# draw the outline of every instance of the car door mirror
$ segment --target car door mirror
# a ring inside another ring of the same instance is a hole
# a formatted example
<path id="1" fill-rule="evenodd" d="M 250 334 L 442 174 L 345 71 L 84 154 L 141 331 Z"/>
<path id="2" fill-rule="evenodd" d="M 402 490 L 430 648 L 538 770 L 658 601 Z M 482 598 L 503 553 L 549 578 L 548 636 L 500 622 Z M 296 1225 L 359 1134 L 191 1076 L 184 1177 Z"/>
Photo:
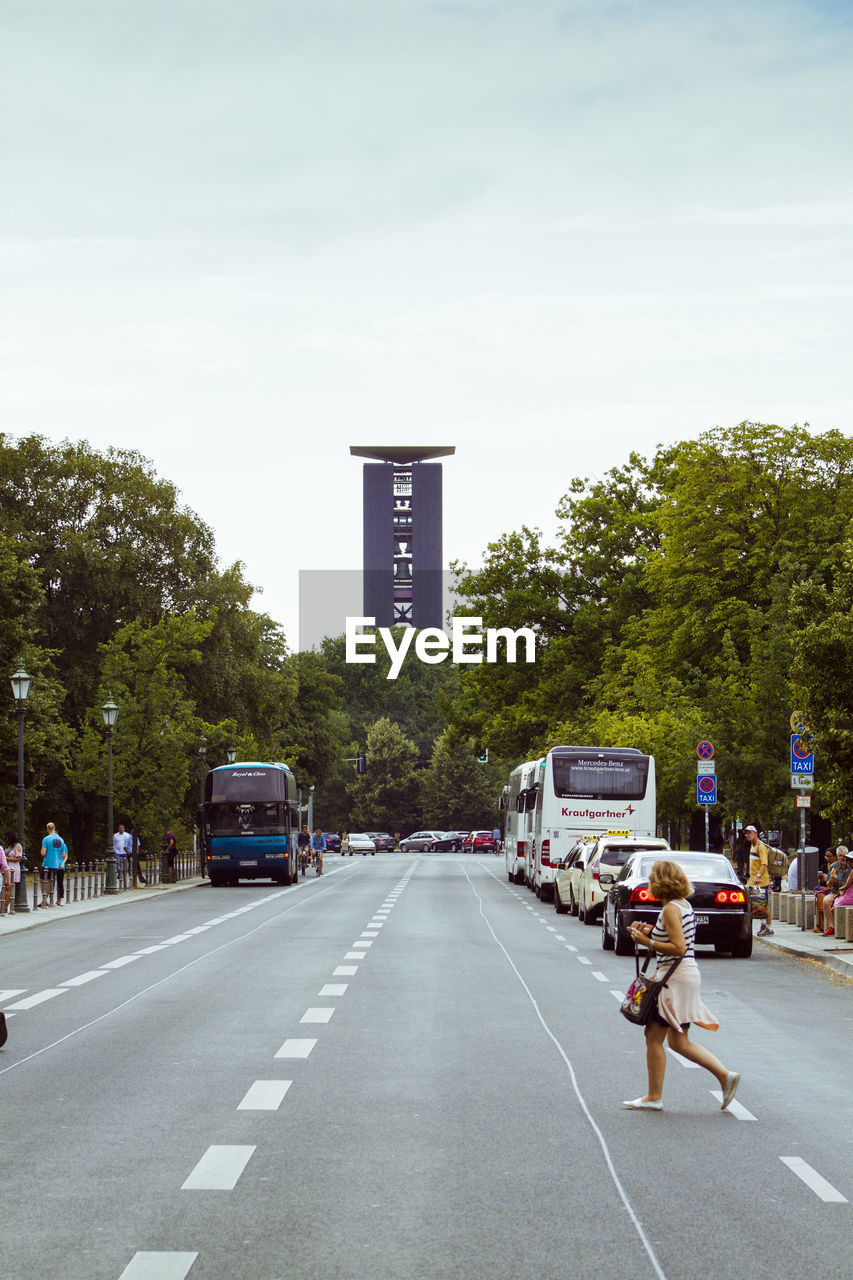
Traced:
<path id="1" fill-rule="evenodd" d="M 603 873 L 599 875 L 599 884 L 604 887 L 608 887 L 614 883 L 615 877 L 609 873 Z"/>

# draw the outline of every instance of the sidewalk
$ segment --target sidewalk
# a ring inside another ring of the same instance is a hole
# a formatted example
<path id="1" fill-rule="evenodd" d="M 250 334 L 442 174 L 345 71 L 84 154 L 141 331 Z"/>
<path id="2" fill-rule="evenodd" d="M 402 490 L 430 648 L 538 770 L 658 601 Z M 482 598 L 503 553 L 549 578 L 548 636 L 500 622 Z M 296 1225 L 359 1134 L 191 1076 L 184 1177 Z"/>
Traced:
<path id="1" fill-rule="evenodd" d="M 206 878 L 197 876 L 172 884 L 153 885 L 135 890 L 126 890 L 113 895 L 101 895 L 94 898 L 65 903 L 60 907 L 53 907 L 33 909 L 26 913 L 5 914 L 0 917 L 0 939 L 16 932 L 48 924 L 56 920 L 83 915 L 134 902 L 151 901 L 162 895 L 173 894 L 191 888 L 210 884 Z"/>
<path id="2" fill-rule="evenodd" d="M 769 938 L 755 938 L 756 943 L 775 951 L 818 962 L 853 980 L 853 943 L 834 937 L 825 937 L 810 930 L 803 931 L 799 926 L 775 920 L 772 922 L 773 936 Z"/>

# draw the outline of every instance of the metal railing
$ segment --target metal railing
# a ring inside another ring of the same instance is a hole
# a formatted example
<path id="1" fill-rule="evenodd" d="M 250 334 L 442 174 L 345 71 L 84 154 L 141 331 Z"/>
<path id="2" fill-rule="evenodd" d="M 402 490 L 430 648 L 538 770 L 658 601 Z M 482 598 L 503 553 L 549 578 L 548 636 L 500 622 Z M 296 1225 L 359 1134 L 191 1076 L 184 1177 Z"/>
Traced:
<path id="1" fill-rule="evenodd" d="M 180 851 L 173 856 L 171 868 L 165 854 L 145 855 L 139 861 L 138 887 L 143 888 L 161 884 L 177 883 L 201 875 L 200 856 L 190 851 Z M 104 896 L 107 880 L 107 861 L 99 859 L 90 862 L 66 863 L 62 884 L 63 900 L 69 904 Z M 61 886 L 58 881 L 53 884 L 53 893 L 43 894 L 37 868 L 33 885 L 33 908 L 54 905 Z M 129 860 L 123 858 L 116 868 L 116 884 L 119 892 L 133 889 L 133 875 Z M 14 902 L 14 884 L 11 897 Z"/>

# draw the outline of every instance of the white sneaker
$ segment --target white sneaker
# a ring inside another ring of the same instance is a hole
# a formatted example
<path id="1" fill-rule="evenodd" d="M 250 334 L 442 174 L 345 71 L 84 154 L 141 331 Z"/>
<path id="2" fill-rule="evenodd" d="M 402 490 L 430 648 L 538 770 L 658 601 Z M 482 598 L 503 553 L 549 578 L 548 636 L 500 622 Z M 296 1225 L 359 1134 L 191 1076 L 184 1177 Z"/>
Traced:
<path id="1" fill-rule="evenodd" d="M 637 1099 L 623 1101 L 622 1106 L 628 1109 L 661 1111 L 663 1108 L 663 1104 L 661 1100 L 646 1100 L 642 1098 L 635 1098 Z"/>

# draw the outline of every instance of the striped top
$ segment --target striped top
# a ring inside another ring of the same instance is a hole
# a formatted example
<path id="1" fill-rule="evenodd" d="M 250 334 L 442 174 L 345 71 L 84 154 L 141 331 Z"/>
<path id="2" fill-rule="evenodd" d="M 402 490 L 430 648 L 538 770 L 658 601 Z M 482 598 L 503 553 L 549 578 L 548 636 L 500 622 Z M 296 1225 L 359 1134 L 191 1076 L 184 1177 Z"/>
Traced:
<path id="1" fill-rule="evenodd" d="M 678 907 L 682 916 L 682 926 L 686 947 L 684 959 L 694 959 L 694 947 L 696 928 L 694 912 L 691 905 L 684 899 L 674 900 L 674 905 Z M 669 942 L 669 936 L 663 921 L 663 911 L 662 909 L 653 927 L 651 935 L 651 940 L 653 944 L 658 941 Z M 679 957 L 658 952 L 657 958 L 659 966 L 673 964 Z"/>

